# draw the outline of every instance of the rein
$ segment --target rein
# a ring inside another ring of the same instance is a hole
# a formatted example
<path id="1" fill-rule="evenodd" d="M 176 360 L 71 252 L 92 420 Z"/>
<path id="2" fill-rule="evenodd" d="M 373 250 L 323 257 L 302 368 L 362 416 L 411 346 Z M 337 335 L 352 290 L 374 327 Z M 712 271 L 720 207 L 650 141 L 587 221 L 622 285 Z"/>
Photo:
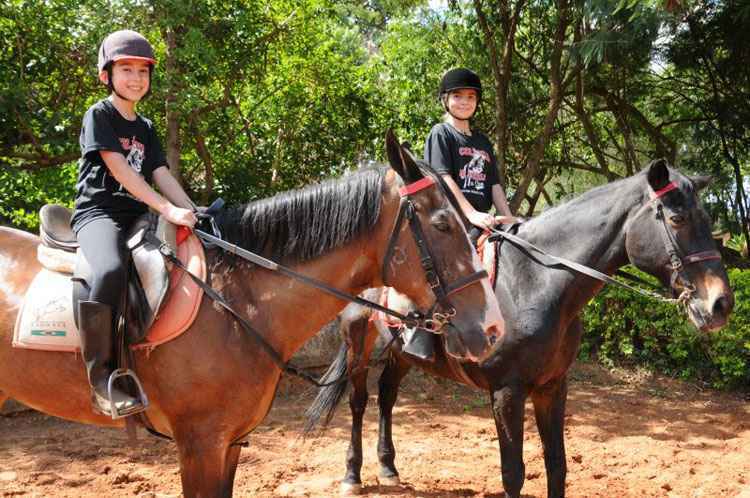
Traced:
<path id="1" fill-rule="evenodd" d="M 672 230 L 668 227 L 664 213 L 664 208 L 660 198 L 669 192 L 678 188 L 674 182 L 670 182 L 663 188 L 652 193 L 650 202 L 656 203 L 656 216 L 664 230 L 660 233 L 666 251 L 670 258 L 671 270 L 671 286 L 678 282 L 683 290 L 678 298 L 667 298 L 655 292 L 631 286 L 599 271 L 568 259 L 551 255 L 538 247 L 519 237 L 509 233 L 491 229 L 490 241 L 505 239 L 528 252 L 535 252 L 547 258 L 552 262 L 545 262 L 537 260 L 540 264 L 549 267 L 558 265 L 563 266 L 608 284 L 615 285 L 635 293 L 667 303 L 685 305 L 697 288 L 684 276 L 685 266 L 702 261 L 721 259 L 721 255 L 717 250 L 699 252 L 686 255 L 682 252 Z M 643 280 L 624 272 L 618 273 L 632 280 L 643 282 Z"/>
<path id="2" fill-rule="evenodd" d="M 340 299 L 358 304 L 387 314 L 397 318 L 410 327 L 422 328 L 437 335 L 457 312 L 448 302 L 447 297 L 488 276 L 487 272 L 483 270 L 475 272 L 446 286 L 434 265 L 434 258 L 425 237 L 413 203 L 409 196 L 435 184 L 435 180 L 430 177 L 425 177 L 418 181 L 400 188 L 399 193 L 401 197 L 399 212 L 393 227 L 383 263 L 382 280 L 386 282 L 388 264 L 393 254 L 404 220 L 408 220 L 414 240 L 419 250 L 421 264 L 427 281 L 436 297 L 436 301 L 426 318 L 418 311 L 410 311 L 404 314 L 358 296 L 354 296 L 333 287 L 319 280 L 302 274 L 257 254 L 225 241 L 219 237 L 197 229 L 192 231 L 208 245 L 215 246 L 271 271 L 275 271 L 309 285 Z M 283 360 L 276 350 L 257 332 L 245 318 L 235 311 L 217 291 L 190 272 L 175 255 L 170 247 L 160 241 L 152 234 L 148 234 L 165 258 L 188 275 L 202 288 L 206 295 L 224 308 L 260 345 L 265 352 L 282 371 L 299 377 L 318 387 L 326 387 L 349 379 L 354 372 L 346 374 L 330 382 L 322 383 L 310 374 Z M 208 213 L 198 213 L 199 218 L 210 220 L 213 230 L 219 233 L 208 208 Z M 388 347 L 400 336 L 393 331 Z"/>

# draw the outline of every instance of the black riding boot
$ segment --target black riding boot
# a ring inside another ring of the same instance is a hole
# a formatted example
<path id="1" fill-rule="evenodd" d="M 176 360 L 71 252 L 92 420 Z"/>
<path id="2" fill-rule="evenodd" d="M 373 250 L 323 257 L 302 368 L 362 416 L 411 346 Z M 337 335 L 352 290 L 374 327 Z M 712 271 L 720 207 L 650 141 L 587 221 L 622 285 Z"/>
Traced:
<path id="1" fill-rule="evenodd" d="M 112 415 L 108 389 L 109 378 L 114 369 L 114 337 L 112 309 L 109 305 L 93 301 L 79 301 L 79 329 L 82 354 L 92 392 L 92 402 L 94 410 L 103 414 Z M 138 400 L 113 385 L 111 397 L 117 412 L 129 412 L 141 404 Z"/>

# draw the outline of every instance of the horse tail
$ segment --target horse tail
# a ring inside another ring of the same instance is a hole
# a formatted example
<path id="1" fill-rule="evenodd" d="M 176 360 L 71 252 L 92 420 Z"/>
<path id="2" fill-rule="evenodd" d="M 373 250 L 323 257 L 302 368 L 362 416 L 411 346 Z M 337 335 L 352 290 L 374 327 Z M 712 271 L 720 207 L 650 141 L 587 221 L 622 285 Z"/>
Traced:
<path id="1" fill-rule="evenodd" d="M 310 406 L 305 413 L 307 419 L 303 431 L 303 437 L 308 436 L 318 425 L 322 429 L 326 428 L 332 419 L 336 408 L 343 397 L 349 383 L 348 379 L 342 379 L 348 372 L 347 361 L 348 345 L 343 341 L 336 357 L 320 381 L 322 383 L 329 382 L 339 378 L 342 381 L 320 388 L 318 394 Z"/>

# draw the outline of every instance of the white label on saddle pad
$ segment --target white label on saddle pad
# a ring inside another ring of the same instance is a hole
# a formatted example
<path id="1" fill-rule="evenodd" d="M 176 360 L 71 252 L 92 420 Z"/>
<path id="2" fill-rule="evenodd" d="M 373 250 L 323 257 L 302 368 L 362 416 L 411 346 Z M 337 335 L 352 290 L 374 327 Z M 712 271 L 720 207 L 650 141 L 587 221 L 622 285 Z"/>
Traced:
<path id="1" fill-rule="evenodd" d="M 79 335 L 75 325 L 72 304 L 72 283 L 70 276 L 42 269 L 35 277 L 25 296 L 23 305 L 16 322 L 12 347 L 56 351 L 67 351 L 72 352 L 80 349 Z"/>

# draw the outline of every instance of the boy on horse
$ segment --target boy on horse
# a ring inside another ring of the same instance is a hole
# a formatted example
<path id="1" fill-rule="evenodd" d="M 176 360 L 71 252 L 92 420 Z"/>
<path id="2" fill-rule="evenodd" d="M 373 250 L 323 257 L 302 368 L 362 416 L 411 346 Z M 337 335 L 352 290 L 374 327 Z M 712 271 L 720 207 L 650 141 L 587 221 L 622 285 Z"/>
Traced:
<path id="1" fill-rule="evenodd" d="M 114 367 L 114 332 L 126 288 L 127 270 L 130 254 L 125 243 L 126 236 L 136 219 L 151 208 L 174 224 L 193 227 L 196 222 L 193 203 L 169 171 L 165 156 L 152 122 L 135 112 L 136 104 L 150 92 L 153 69 L 156 63 L 152 45 L 136 31 L 122 30 L 108 35 L 98 50 L 98 78 L 108 88 L 110 95 L 91 106 L 84 115 L 80 137 L 81 158 L 79 164 L 75 209 L 71 224 L 83 253 L 91 268 L 92 276 L 88 284 L 90 290 L 88 300 L 79 302 L 79 328 L 82 354 L 91 388 L 94 410 L 106 414 L 112 413 L 112 402 L 118 412 L 135 413 L 144 409 L 143 403 L 114 386 L 110 398 L 107 384 Z M 156 192 L 150 184 L 155 184 L 163 195 Z"/>

